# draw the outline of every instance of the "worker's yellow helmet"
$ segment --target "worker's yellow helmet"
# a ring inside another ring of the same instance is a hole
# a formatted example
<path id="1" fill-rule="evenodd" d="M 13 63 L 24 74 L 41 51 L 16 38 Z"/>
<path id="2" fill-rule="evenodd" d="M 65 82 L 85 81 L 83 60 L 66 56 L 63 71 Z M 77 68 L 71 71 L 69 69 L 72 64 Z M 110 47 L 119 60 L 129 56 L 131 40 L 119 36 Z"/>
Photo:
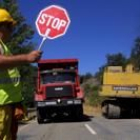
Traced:
<path id="1" fill-rule="evenodd" d="M 7 10 L 0 8 L 0 23 L 3 22 L 8 22 L 13 24 L 14 26 L 16 23 L 16 21 L 12 18 L 10 14 Z"/>

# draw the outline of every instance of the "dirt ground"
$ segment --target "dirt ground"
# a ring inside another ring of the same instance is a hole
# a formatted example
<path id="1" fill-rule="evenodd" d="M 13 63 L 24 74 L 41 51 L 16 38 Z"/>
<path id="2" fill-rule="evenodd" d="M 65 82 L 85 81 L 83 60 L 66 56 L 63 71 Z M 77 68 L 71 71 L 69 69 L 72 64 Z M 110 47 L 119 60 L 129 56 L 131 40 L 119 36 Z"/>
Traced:
<path id="1" fill-rule="evenodd" d="M 84 114 L 91 116 L 98 117 L 96 116 L 101 116 L 101 107 L 100 106 L 94 107 L 87 104 L 84 104 Z"/>

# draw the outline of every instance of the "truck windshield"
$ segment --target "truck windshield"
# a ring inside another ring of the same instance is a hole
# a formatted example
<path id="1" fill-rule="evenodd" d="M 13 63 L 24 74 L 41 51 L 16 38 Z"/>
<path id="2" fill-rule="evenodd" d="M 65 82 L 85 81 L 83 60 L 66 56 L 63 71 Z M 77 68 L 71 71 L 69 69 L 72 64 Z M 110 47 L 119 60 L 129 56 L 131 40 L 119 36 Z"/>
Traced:
<path id="1" fill-rule="evenodd" d="M 51 72 L 47 73 L 42 73 L 41 76 L 41 83 L 44 84 L 50 83 L 61 82 L 75 82 L 75 73 L 73 72 Z"/>

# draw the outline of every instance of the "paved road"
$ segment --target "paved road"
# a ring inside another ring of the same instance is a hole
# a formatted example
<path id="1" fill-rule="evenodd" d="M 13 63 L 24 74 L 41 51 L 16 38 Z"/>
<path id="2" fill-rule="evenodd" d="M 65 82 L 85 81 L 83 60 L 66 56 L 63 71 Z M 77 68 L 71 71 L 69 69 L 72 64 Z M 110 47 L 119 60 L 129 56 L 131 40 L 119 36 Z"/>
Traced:
<path id="1" fill-rule="evenodd" d="M 90 118 L 85 117 L 84 121 L 79 122 L 68 120 L 63 121 L 59 120 L 57 121 L 39 125 L 40 124 L 37 124 L 36 120 L 34 120 L 25 125 L 21 125 L 19 129 L 18 138 L 18 140 L 140 140 L 140 120 L 138 119 L 128 119 L 112 120 L 108 120 L 104 118 L 100 117 L 88 117 Z"/>

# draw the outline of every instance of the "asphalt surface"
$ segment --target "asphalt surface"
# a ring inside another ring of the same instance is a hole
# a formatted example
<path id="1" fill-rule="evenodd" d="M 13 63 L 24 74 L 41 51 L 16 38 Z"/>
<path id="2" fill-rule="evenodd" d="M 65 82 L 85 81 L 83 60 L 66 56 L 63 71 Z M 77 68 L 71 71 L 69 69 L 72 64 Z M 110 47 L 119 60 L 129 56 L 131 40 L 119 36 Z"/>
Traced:
<path id="1" fill-rule="evenodd" d="M 19 126 L 18 136 L 18 140 L 140 140 L 140 120 L 138 119 L 127 119 L 109 120 L 102 117 L 95 117 L 85 116 L 82 121 L 78 121 L 67 119 L 62 119 L 62 118 L 51 122 L 42 124 L 38 124 L 36 120 L 33 120 L 25 124 Z"/>

